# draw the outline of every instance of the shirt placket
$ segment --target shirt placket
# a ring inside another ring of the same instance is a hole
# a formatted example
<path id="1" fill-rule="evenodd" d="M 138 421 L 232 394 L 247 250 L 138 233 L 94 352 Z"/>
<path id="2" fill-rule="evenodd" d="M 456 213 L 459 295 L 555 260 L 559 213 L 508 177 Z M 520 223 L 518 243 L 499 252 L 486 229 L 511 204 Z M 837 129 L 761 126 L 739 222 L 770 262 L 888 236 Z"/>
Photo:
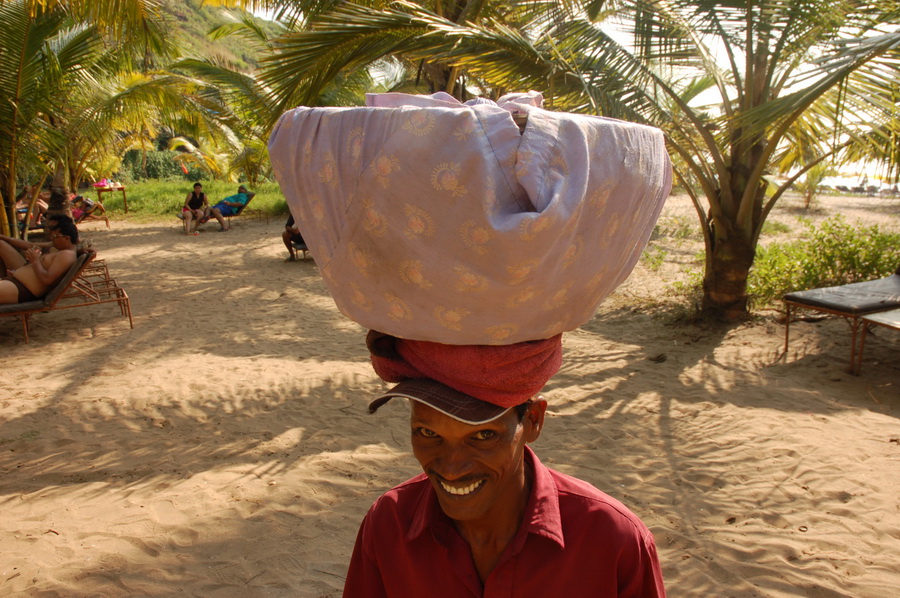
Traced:
<path id="1" fill-rule="evenodd" d="M 505 560 L 492 571 L 485 582 L 482 596 L 485 598 L 514 598 L 513 590 L 515 575 L 515 559 L 511 558 Z"/>

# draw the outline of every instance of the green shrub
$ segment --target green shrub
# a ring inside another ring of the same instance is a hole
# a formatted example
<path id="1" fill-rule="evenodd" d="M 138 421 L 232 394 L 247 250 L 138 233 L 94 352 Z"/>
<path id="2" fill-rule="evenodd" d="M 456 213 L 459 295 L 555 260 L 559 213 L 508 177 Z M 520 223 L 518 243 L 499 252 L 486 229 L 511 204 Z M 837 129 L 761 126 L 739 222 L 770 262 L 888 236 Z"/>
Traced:
<path id="1" fill-rule="evenodd" d="M 660 221 L 657 230 L 660 236 L 665 236 L 680 240 L 694 238 L 701 234 L 699 228 L 692 219 L 682 216 L 675 216 Z"/>
<path id="2" fill-rule="evenodd" d="M 651 249 L 649 248 L 642 252 L 641 261 L 650 271 L 655 272 L 659 270 L 663 265 L 668 254 L 667 250 L 657 247 Z"/>
<path id="3" fill-rule="evenodd" d="M 817 228 L 806 221 L 807 239 L 759 247 L 748 281 L 748 294 L 753 305 L 759 307 L 771 304 L 788 292 L 850 283 L 884 277 L 895 271 L 900 263 L 900 233 L 881 231 L 878 226 L 851 226 L 840 215 L 825 221 Z"/>
<path id="4" fill-rule="evenodd" d="M 194 181 L 202 179 L 203 173 L 192 166 L 188 168 L 188 174 L 184 173 L 179 162 L 174 159 L 180 154 L 175 151 L 149 151 L 144 154 L 138 150 L 128 150 L 123 158 L 118 176 L 126 182 L 131 182 L 145 180 L 155 180 Z"/>
<path id="5" fill-rule="evenodd" d="M 785 234 L 791 232 L 791 227 L 784 223 L 772 220 L 768 220 L 763 224 L 762 235 L 770 235 Z"/>

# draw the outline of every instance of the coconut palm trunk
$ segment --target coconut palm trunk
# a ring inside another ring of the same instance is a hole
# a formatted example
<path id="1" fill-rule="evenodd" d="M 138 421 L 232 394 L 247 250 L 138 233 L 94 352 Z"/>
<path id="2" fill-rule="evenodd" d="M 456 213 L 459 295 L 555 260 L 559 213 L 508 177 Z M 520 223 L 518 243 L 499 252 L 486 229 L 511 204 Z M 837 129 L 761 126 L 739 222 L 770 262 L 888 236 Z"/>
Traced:
<path id="1" fill-rule="evenodd" d="M 61 160 L 54 172 L 51 184 L 51 193 L 48 202 L 48 216 L 59 215 L 72 216 L 71 209 L 71 205 L 69 201 L 69 193 L 66 181 L 66 169 L 64 164 Z"/>
<path id="2" fill-rule="evenodd" d="M 703 281 L 703 294 L 702 311 L 715 317 L 731 320 L 737 319 L 746 314 L 747 306 L 747 283 L 749 274 L 755 255 L 756 243 L 728 221 L 720 221 L 720 225 L 711 225 L 712 247 L 707 249 L 706 266 Z"/>
<path id="3" fill-rule="evenodd" d="M 10 236 L 16 236 L 15 224 L 17 220 L 15 209 L 15 180 L 4 172 L 0 176 L 0 192 L 2 192 L 3 209 L 0 212 L 0 232 L 5 235 Z"/>

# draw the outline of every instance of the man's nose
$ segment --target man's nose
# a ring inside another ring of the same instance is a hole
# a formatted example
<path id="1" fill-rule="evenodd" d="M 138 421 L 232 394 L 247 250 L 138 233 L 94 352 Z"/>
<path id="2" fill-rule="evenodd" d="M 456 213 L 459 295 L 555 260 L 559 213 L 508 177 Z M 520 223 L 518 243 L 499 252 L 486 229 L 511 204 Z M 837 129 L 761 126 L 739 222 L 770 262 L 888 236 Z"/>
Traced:
<path id="1" fill-rule="evenodd" d="M 439 459 L 438 468 L 438 473 L 446 479 L 451 481 L 457 479 L 462 478 L 472 473 L 473 466 L 472 449 L 463 443 L 458 445 L 446 447 Z"/>

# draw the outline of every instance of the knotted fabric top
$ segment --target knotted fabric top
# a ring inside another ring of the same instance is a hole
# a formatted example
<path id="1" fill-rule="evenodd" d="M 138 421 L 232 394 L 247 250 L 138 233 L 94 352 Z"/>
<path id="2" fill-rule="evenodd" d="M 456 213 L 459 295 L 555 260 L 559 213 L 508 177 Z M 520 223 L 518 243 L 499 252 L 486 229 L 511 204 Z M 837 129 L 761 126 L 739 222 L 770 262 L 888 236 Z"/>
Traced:
<path id="1" fill-rule="evenodd" d="M 542 110 L 540 95 L 533 92 L 465 106 L 445 94 L 435 97 L 388 94 L 369 97 L 367 108 L 297 108 L 283 115 L 270 137 L 269 149 L 276 177 L 322 275 L 341 312 L 363 326 L 403 338 L 457 345 L 501 345 L 546 338 L 574 329 L 591 318 L 600 302 L 630 274 L 648 239 L 671 186 L 671 167 L 661 130 L 606 118 Z M 527 115 L 524 133 L 516 124 L 512 114 Z"/>

